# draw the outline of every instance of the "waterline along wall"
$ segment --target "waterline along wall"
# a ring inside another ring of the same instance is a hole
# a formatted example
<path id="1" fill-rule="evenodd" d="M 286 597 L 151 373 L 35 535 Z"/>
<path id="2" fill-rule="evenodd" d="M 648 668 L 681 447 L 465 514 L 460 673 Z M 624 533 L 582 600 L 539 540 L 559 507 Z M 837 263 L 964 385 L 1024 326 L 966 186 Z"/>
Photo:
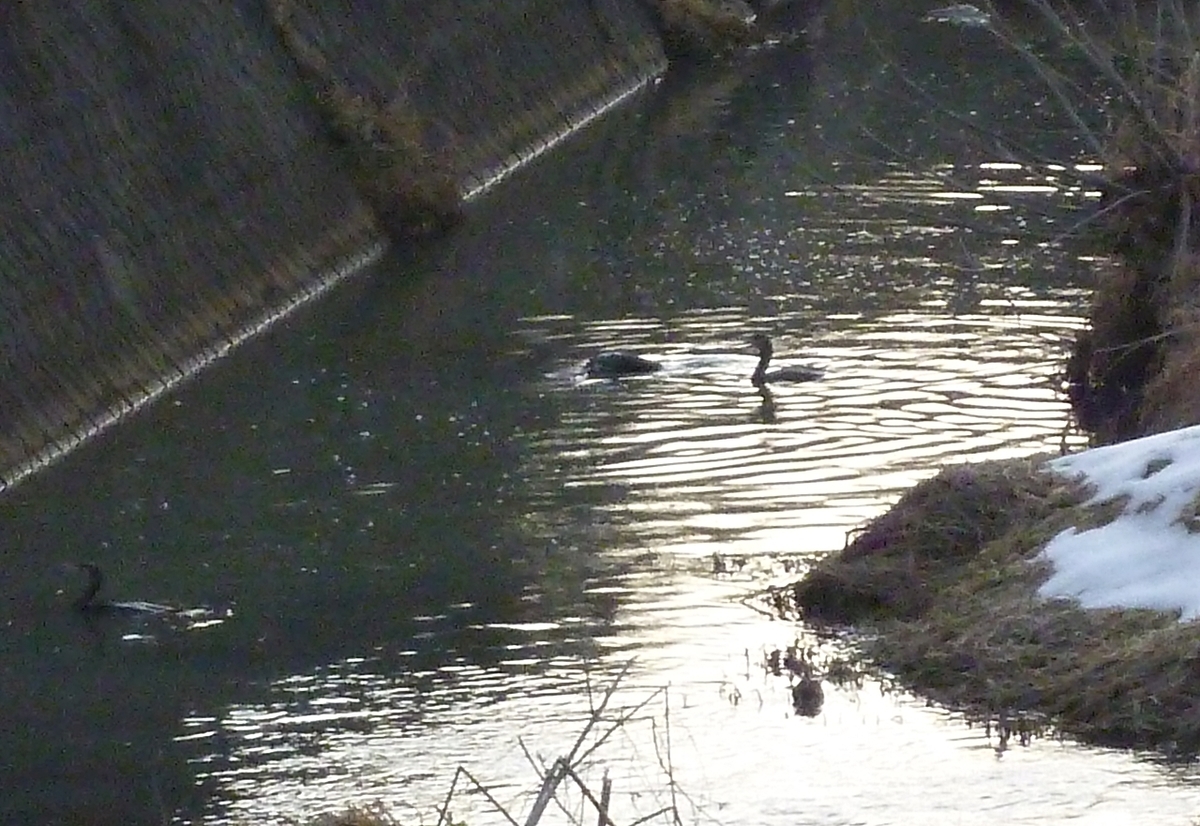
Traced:
<path id="1" fill-rule="evenodd" d="M 377 0 L 371 3 L 330 4 L 314 0 L 197 0 L 191 2 L 72 0 L 61 3 L 14 3 L 0 15 L 0 226 L 0 491 L 218 357 L 242 339 L 378 255 L 389 239 L 406 244 L 405 228 L 425 229 L 451 217 L 460 194 L 475 192 L 664 69 L 663 49 L 642 0 Z"/>

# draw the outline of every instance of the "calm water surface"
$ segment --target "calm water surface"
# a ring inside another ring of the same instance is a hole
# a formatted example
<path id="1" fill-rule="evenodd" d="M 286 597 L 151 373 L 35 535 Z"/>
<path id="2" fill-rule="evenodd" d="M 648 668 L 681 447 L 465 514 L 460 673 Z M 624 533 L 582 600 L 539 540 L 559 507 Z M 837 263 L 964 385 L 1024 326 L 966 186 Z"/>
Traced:
<path id="1" fill-rule="evenodd" d="M 826 684 L 824 708 L 812 719 L 792 713 L 788 680 L 765 672 L 765 653 L 800 641 L 823 663 L 849 645 L 756 611 L 756 593 L 791 577 L 944 463 L 1026 455 L 1073 445 L 1056 382 L 1066 345 L 1087 307 L 1089 267 L 1055 239 L 1088 195 L 1067 173 L 1082 159 L 1016 81 L 985 83 L 948 57 L 944 74 L 910 64 L 929 89 L 960 83 L 961 105 L 1042 141 L 1057 163 L 1025 167 L 946 128 L 934 133 L 907 86 L 878 65 L 855 61 L 860 30 L 832 17 L 815 52 L 787 44 L 734 68 L 671 80 L 476 205 L 471 223 L 429 252 L 387 261 L 131 422 L 0 500 L 6 525 L 0 673 L 5 699 L 0 822 L 284 824 L 348 805 L 382 802 L 403 822 L 431 822 L 461 764 L 521 820 L 540 782 L 530 760 L 548 763 L 570 749 L 604 690 L 620 677 L 609 712 L 637 707 L 589 758 L 584 778 L 596 789 L 609 773 L 618 823 L 649 815 L 676 799 L 687 822 L 752 824 L 1193 823 L 1200 796 L 1190 772 L 1050 739 L 1008 748 L 947 712 L 869 681 L 855 689 Z M 104 565 L 111 595 L 209 607 L 191 626 L 76 617 L 64 606 L 75 584 L 55 563 L 86 557 Z M 779 359 L 825 367 L 825 379 L 759 393 L 750 385 L 750 331 L 773 334 Z M 616 344 L 663 359 L 663 373 L 624 382 L 583 381 L 578 368 L 591 353 Z M 964 35 L 907 24 L 886 29 L 906 49 L 920 43 L 954 57 Z M 481 794 L 456 791 L 450 809 L 473 825 L 503 822 Z M 564 822 L 584 805 L 574 792 L 542 822 Z M 907 148 L 919 163 L 902 163 L 884 147 Z"/>

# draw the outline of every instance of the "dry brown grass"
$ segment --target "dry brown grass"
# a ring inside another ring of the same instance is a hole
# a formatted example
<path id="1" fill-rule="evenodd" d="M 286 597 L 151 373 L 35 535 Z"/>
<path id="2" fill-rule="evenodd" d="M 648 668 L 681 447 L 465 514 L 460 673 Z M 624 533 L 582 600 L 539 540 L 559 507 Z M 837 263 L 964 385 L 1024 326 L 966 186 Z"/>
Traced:
<path id="1" fill-rule="evenodd" d="M 343 80 L 318 47 L 295 25 L 293 0 L 270 0 L 268 5 L 276 31 L 310 88 L 335 146 L 339 148 L 359 192 L 374 210 L 383 228 L 393 236 L 404 237 L 441 231 L 457 223 L 462 217 L 463 199 L 451 154 L 431 150 L 425 134 L 431 129 L 411 104 L 400 97 L 384 102 L 354 91 Z"/>
<path id="2" fill-rule="evenodd" d="M 1192 250 L 1199 236 L 1191 229 L 1190 209 L 1180 206 L 1178 193 L 1166 197 L 1166 203 L 1151 203 L 1156 196 L 1148 190 L 1131 202 L 1126 214 L 1117 217 L 1126 236 L 1119 240 L 1120 262 L 1107 270 L 1098 287 L 1091 316 L 1093 329 L 1075 343 L 1074 374 L 1069 376 L 1073 406 L 1082 427 L 1093 432 L 1098 443 L 1107 443 L 1200 423 L 1200 385 L 1195 380 L 1200 363 L 1200 252 Z M 1171 222 L 1168 205 L 1187 217 Z"/>
<path id="3" fill-rule="evenodd" d="M 1177 315 L 1172 335 L 1180 337 L 1163 355 L 1160 365 L 1147 385 L 1139 412 L 1140 431 L 1147 433 L 1159 432 L 1200 423 L 1200 396 L 1197 385 L 1197 378 L 1200 374 L 1200 342 L 1195 341 L 1193 331 L 1200 323 L 1200 313 L 1184 320 Z"/>
<path id="4" fill-rule="evenodd" d="M 317 97 L 337 139 L 343 146 L 359 190 L 376 209 L 388 230 L 400 234 L 425 234 L 451 226 L 461 219 L 462 196 L 450 163 L 427 148 L 424 134 L 427 126 L 410 106 L 400 99 L 381 105 L 337 83 L 330 83 Z"/>
<path id="5" fill-rule="evenodd" d="M 1180 623 L 1174 614 L 1143 610 L 1083 610 L 1073 601 L 1040 599 L 1035 592 L 1050 571 L 1037 557 L 1047 541 L 1071 525 L 1084 530 L 1111 521 L 1125 505 L 1120 501 L 1085 507 L 1086 490 L 1040 470 L 1041 460 L 1018 460 L 954 468 L 918 486 L 845 549 L 818 565 L 811 576 L 823 583 L 816 590 L 803 581 L 795 586 L 796 606 L 811 618 L 865 624 L 873 633 L 860 644 L 863 656 L 911 689 L 976 718 L 993 721 L 1048 720 L 1061 731 L 1084 740 L 1114 746 L 1152 748 L 1174 756 L 1189 756 L 1200 750 L 1200 634 L 1196 623 Z"/>
<path id="6" fill-rule="evenodd" d="M 1077 487 L 1038 471 L 1039 458 L 953 467 L 914 487 L 891 510 L 868 525 L 843 551 L 821 562 L 795 588 L 794 598 L 808 616 L 836 622 L 854 622 L 864 619 L 909 618 L 920 615 L 932 605 L 935 597 L 983 547 L 1023 525 L 1039 524 L 1058 512 L 1072 508 L 1082 496 Z"/>
<path id="7" fill-rule="evenodd" d="M 400 826 L 400 822 L 394 819 L 382 804 L 374 804 L 361 807 L 352 806 L 340 812 L 323 814 L 308 822 L 306 826 Z"/>
<path id="8" fill-rule="evenodd" d="M 1093 297 L 1090 328 L 1077 336 L 1066 370 L 1067 390 L 1078 426 L 1091 433 L 1096 444 L 1109 444 L 1142 435 L 1140 414 L 1146 386 L 1159 366 L 1166 341 L 1161 335 L 1159 296 L 1152 283 L 1142 274 L 1145 270 L 1127 263 L 1115 262 L 1103 269 Z"/>
<path id="9" fill-rule="evenodd" d="M 997 563 L 984 574 L 974 567 L 923 616 L 907 624 L 896 623 L 865 645 L 864 654 L 914 688 L 939 702 L 983 718 L 1013 717 L 1032 712 L 1053 722 L 1058 729 L 1087 741 L 1115 746 L 1153 748 L 1175 755 L 1190 755 L 1200 749 L 1200 640 L 1194 623 L 1180 623 L 1173 614 L 1136 610 L 1084 610 L 1066 600 L 1043 601 L 1033 592 L 1046 570 L 1019 556 Z"/>

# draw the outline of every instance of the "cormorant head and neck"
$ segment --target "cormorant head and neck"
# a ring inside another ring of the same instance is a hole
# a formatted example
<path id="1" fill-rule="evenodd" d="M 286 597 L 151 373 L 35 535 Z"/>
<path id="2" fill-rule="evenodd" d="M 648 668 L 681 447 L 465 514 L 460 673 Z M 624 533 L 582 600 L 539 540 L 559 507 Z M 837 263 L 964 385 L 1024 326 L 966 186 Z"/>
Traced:
<path id="1" fill-rule="evenodd" d="M 72 604 L 75 609 L 81 611 L 87 611 L 98 606 L 94 601 L 103 584 L 103 576 L 99 567 L 93 563 L 79 563 L 77 567 L 88 574 L 88 583 L 85 589 Z"/>
<path id="2" fill-rule="evenodd" d="M 129 616 L 154 616 L 184 615 L 185 611 L 179 607 L 142 601 L 113 601 L 97 598 L 104 580 L 100 567 L 92 562 L 83 563 L 65 563 L 60 567 L 73 571 L 86 573 L 88 581 L 80 595 L 71 602 L 71 607 L 90 621 L 95 618 L 114 615 Z"/>
<path id="3" fill-rule="evenodd" d="M 758 350 L 759 362 L 751 378 L 753 385 L 761 387 L 766 383 L 766 373 L 768 365 L 773 353 L 773 346 L 770 338 L 763 333 L 755 333 L 750 340 L 751 344 Z"/>

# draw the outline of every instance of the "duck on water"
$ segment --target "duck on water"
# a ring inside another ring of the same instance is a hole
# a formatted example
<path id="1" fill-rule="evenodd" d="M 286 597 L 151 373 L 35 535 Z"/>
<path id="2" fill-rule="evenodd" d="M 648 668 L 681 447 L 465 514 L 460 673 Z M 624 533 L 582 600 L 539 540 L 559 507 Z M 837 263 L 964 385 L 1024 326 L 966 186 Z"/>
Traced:
<path id="1" fill-rule="evenodd" d="M 138 616 L 178 614 L 181 609 L 173 606 L 141 601 L 125 601 L 115 602 L 96 598 L 103 585 L 104 579 L 101 569 L 95 563 L 85 562 L 83 563 L 65 563 L 64 568 L 85 573 L 88 579 L 85 588 L 71 604 L 75 610 L 86 616 L 93 616 L 115 614 Z"/>

